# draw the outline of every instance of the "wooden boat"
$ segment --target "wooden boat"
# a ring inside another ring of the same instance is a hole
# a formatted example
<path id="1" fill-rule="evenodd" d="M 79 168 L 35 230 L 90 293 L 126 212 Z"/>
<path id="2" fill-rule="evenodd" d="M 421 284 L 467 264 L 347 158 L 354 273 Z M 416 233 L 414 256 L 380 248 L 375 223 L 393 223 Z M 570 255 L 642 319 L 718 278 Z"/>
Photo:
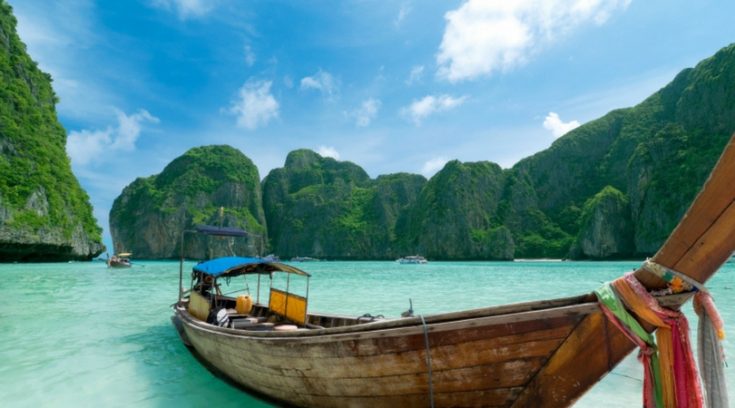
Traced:
<path id="1" fill-rule="evenodd" d="M 131 268 L 132 264 L 129 257 L 133 254 L 131 253 L 122 253 L 108 257 L 107 262 L 108 267 L 113 268 Z"/>
<path id="2" fill-rule="evenodd" d="M 181 287 L 173 318 L 183 340 L 209 365 L 242 386 L 288 405 L 316 407 L 423 407 L 430 406 L 561 407 L 570 405 L 634 349 L 634 345 L 605 318 L 593 295 L 525 303 L 427 316 L 384 319 L 308 314 L 308 283 L 305 297 L 290 293 L 289 282 L 309 277 L 305 272 L 285 264 L 243 260 L 242 264 L 235 261 L 225 270 L 195 268 L 192 290 L 186 293 Z M 735 142 L 731 140 L 712 174 L 685 216 L 652 261 L 704 283 L 730 257 L 735 247 Z M 271 288 L 268 303 L 263 305 L 258 298 L 249 315 L 231 314 L 227 328 L 218 326 L 210 316 L 218 309 L 223 318 L 237 300 L 214 292 L 210 298 L 201 289 L 210 278 L 210 291 L 217 287 L 217 278 L 248 274 L 271 277 L 278 273 L 286 273 L 287 290 Z M 641 267 L 634 275 L 649 289 L 662 288 L 665 282 Z M 674 309 L 689 299 L 689 295 L 675 295 L 659 301 Z M 238 319 L 247 319 L 245 324 L 237 324 Z"/>

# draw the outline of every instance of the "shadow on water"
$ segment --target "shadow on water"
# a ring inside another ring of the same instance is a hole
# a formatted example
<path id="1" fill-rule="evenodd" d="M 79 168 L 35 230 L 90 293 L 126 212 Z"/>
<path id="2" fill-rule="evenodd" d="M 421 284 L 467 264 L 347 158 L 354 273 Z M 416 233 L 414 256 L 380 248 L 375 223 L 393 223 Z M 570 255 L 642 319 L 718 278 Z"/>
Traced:
<path id="1" fill-rule="evenodd" d="M 147 394 L 141 397 L 140 402 L 148 405 L 164 407 L 177 406 L 204 406 L 208 405 L 220 407 L 238 406 L 259 407 L 287 406 L 254 391 L 240 386 L 201 358 L 194 349 L 184 345 L 172 323 L 152 325 L 143 331 L 119 338 L 122 343 L 138 346 L 132 356 L 136 362 L 136 373 L 142 376 L 147 386 Z"/>

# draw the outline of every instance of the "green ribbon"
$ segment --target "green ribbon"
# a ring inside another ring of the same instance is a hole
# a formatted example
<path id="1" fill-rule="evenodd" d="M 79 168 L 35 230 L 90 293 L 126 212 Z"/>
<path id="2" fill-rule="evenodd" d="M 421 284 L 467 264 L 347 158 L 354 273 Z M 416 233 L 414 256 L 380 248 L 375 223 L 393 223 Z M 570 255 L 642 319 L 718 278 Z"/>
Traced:
<path id="1" fill-rule="evenodd" d="M 647 332 L 640 324 L 626 309 L 609 281 L 601 287 L 594 291 L 595 294 L 602 305 L 612 312 L 615 317 L 633 334 L 639 338 L 644 342 L 653 350 L 649 364 L 650 370 L 653 374 L 653 385 L 655 397 L 655 403 L 657 408 L 663 408 L 663 402 L 658 351 L 653 334 Z"/>

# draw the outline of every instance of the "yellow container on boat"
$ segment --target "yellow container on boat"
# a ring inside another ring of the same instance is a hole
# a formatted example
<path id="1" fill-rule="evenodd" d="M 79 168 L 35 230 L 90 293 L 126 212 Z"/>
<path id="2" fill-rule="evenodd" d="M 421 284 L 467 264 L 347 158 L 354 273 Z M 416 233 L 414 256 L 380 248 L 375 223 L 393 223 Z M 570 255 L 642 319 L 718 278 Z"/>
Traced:
<path id="1" fill-rule="evenodd" d="M 198 319 L 204 321 L 206 321 L 209 315 L 211 309 L 209 300 L 197 292 L 191 292 L 190 299 L 188 306 L 189 313 Z"/>
<path id="2" fill-rule="evenodd" d="M 253 303 L 252 298 L 248 295 L 239 295 L 236 299 L 236 310 L 238 314 L 248 314 L 252 311 Z"/>

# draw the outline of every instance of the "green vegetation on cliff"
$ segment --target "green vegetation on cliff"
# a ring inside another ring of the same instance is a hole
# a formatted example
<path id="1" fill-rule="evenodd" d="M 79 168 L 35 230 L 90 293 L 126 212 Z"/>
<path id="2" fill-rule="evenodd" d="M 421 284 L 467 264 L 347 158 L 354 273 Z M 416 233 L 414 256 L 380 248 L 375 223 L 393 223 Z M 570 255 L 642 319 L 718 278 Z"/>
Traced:
<path id="1" fill-rule="evenodd" d="M 89 198 L 74 176 L 65 150 L 66 133 L 57 118 L 55 107 L 57 98 L 51 86 L 51 77 L 40 70 L 27 53 L 26 48 L 16 33 L 16 22 L 10 6 L 4 1 L 0 1 L 0 104 L 0 260 L 48 260 L 89 259 L 102 252 L 101 230 L 93 216 Z"/>
<path id="2" fill-rule="evenodd" d="M 558 140 L 548 149 L 520 162 L 511 171 L 527 175 L 537 198 L 535 206 L 548 217 L 544 228 L 557 228 L 575 237 L 580 233 L 579 226 L 571 225 L 569 214 L 577 213 L 587 200 L 609 184 L 629 198 L 629 215 L 633 230 L 630 251 L 641 256 L 651 254 L 657 250 L 685 212 L 716 161 L 724 145 L 735 128 L 735 45 L 730 45 L 692 69 L 685 69 L 668 85 L 635 107 L 613 111 L 601 118 L 578 128 Z M 532 228 L 521 232 L 523 240 L 540 229 Z M 625 256 L 621 253 L 609 256 Z"/>
<path id="3" fill-rule="evenodd" d="M 629 201 L 626 195 L 613 187 L 608 185 L 588 200 L 584 206 L 580 222 L 580 232 L 571 251 L 572 258 L 585 258 L 600 259 L 632 257 L 634 253 L 633 237 L 632 233 L 633 227 L 630 217 Z"/>
<path id="4" fill-rule="evenodd" d="M 512 259 L 514 243 L 507 229 L 498 217 L 498 204 L 502 194 L 505 181 L 502 169 L 496 164 L 488 162 L 464 163 L 455 160 L 448 162 L 442 170 L 432 177 L 423 189 L 411 214 L 410 225 L 406 234 L 406 250 L 411 253 L 416 252 L 435 259 Z"/>
<path id="5" fill-rule="evenodd" d="M 158 175 L 137 179 L 123 190 L 122 194 L 115 200 L 110 215 L 110 225 L 116 251 L 132 251 L 137 258 L 174 258 L 178 256 L 182 231 L 199 224 L 208 224 L 242 228 L 252 234 L 249 240 L 237 243 L 246 246 L 240 250 L 252 255 L 259 255 L 265 246 L 266 230 L 258 172 L 252 161 L 238 150 L 228 146 L 206 146 L 192 149 L 173 161 Z M 203 251 L 203 243 L 197 243 L 186 253 L 194 257 Z"/>
<path id="6" fill-rule="evenodd" d="M 424 177 L 407 174 L 394 174 L 371 180 L 365 171 L 355 164 L 321 156 L 311 150 L 298 150 L 290 153 L 283 168 L 272 170 L 263 182 L 263 195 L 266 218 L 273 221 L 268 224 L 272 250 L 284 257 L 307 256 L 349 259 L 381 259 L 399 256 L 396 228 L 406 209 L 415 201 L 419 191 L 425 182 Z"/>

